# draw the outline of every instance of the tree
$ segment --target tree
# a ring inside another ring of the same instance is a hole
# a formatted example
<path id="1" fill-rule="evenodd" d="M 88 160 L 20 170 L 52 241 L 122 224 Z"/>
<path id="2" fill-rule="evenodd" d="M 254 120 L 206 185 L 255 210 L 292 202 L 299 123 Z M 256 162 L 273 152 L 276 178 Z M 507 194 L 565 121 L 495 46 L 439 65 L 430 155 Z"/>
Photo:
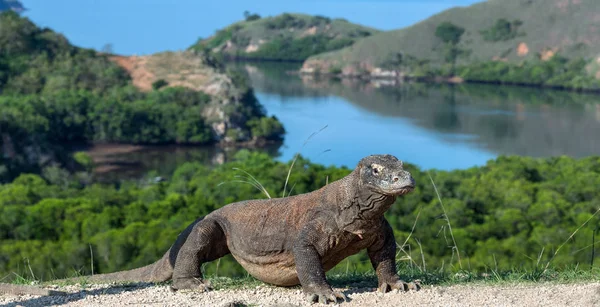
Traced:
<path id="1" fill-rule="evenodd" d="M 459 43 L 461 38 L 465 31 L 465 29 L 461 27 L 455 25 L 447 21 L 442 23 L 437 26 L 435 35 L 439 38 L 445 43 L 449 43 L 455 45 Z"/>
<path id="2" fill-rule="evenodd" d="M 154 90 L 158 90 L 163 87 L 168 85 L 168 82 L 163 79 L 158 79 L 152 83 L 152 87 Z"/>
<path id="3" fill-rule="evenodd" d="M 253 14 L 246 10 L 243 14 L 246 21 L 252 21 L 257 20 L 261 18 L 261 16 L 255 13 Z"/>
<path id="4" fill-rule="evenodd" d="M 113 52 L 113 45 L 110 43 L 105 43 L 101 49 L 101 52 L 107 54 L 112 54 Z"/>
<path id="5" fill-rule="evenodd" d="M 465 31 L 465 29 L 447 21 L 438 25 L 435 32 L 435 36 L 441 39 L 444 44 L 445 44 L 444 48 L 445 60 L 452 65 L 450 73 L 453 75 L 455 71 L 455 68 L 457 57 L 467 52 L 458 47 L 461 38 Z"/>

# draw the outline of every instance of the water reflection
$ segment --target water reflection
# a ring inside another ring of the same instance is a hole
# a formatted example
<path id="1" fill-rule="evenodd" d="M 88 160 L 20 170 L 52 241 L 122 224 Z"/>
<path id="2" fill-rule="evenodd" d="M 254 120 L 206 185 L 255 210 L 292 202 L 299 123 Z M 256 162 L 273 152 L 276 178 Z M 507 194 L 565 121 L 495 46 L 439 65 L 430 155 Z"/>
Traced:
<path id="1" fill-rule="evenodd" d="M 147 175 L 169 177 L 176 168 L 186 162 L 195 162 L 208 165 L 219 165 L 231 160 L 234 155 L 242 148 L 231 147 L 225 148 L 213 146 L 139 146 L 116 144 L 99 144 L 84 149 L 93 159 L 96 165 L 95 176 L 97 180 L 105 182 L 113 182 L 125 179 L 137 179 Z M 279 145 L 273 144 L 263 148 L 249 150 L 254 151 L 262 151 L 277 157 Z"/>
<path id="2" fill-rule="evenodd" d="M 530 88 L 483 85 L 444 85 L 404 84 L 389 86 L 382 82 L 367 82 L 347 79 L 341 80 L 294 75 L 286 72 L 297 68 L 279 63 L 266 65 L 251 63 L 236 66 L 247 72 L 260 100 L 269 112 L 282 119 L 288 132 L 281 159 L 290 159 L 310 133 L 327 124 L 329 128 L 310 142 L 302 152 L 317 163 L 354 165 L 362 154 L 370 152 L 393 152 L 426 168 L 454 169 L 483 164 L 489 159 L 501 154 L 540 157 L 562 155 L 581 157 L 600 153 L 600 115 L 599 96 Z M 327 155 L 319 155 L 324 149 L 332 149 Z"/>
<path id="3" fill-rule="evenodd" d="M 376 153 L 392 153 L 423 168 L 454 169 L 480 165 L 500 154 L 541 157 L 563 155 L 579 157 L 600 154 L 600 103 L 600 96 L 527 88 L 478 85 L 455 85 L 398 84 L 384 80 L 369 82 L 351 79 L 339 80 L 296 75 L 288 72 L 298 69 L 298 64 L 270 63 L 244 63 L 229 66 L 248 75 L 259 99 L 269 114 L 275 114 L 285 125 L 287 132 L 283 146 L 275 145 L 261 150 L 286 162 L 299 151 L 314 162 L 352 167 L 365 155 Z M 5 129 L 0 132 L 0 182 L 9 181 L 23 171 L 38 173 L 45 167 L 54 163 L 70 169 L 75 168 L 71 155 L 76 150 L 87 150 L 97 164 L 95 177 L 102 181 L 139 178 L 152 169 L 157 176 L 168 176 L 180 165 L 188 161 L 210 164 L 219 164 L 230 160 L 237 150 L 212 147 L 194 147 L 174 146 L 144 147 L 124 145 L 101 145 L 86 147 L 52 143 L 25 135 L 12 135 Z M 307 138 L 324 126 L 328 127 L 317 134 L 303 147 Z"/>

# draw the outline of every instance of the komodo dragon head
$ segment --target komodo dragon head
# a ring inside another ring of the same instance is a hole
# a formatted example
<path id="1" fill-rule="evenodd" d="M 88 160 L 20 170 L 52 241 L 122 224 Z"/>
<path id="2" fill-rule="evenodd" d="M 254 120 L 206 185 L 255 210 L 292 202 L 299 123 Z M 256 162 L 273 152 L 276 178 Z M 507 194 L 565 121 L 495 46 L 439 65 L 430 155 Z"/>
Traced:
<path id="1" fill-rule="evenodd" d="M 372 155 L 361 159 L 358 165 L 360 180 L 364 188 L 368 189 L 372 193 L 388 196 L 398 196 L 406 194 L 413 190 L 415 186 L 415 182 L 410 173 L 403 169 L 403 162 L 399 160 L 394 156 L 390 155 Z"/>
<path id="2" fill-rule="evenodd" d="M 394 203 L 397 197 L 411 192 L 415 186 L 415 182 L 410 173 L 403 168 L 403 163 L 394 156 L 387 154 L 385 155 L 372 155 L 361 159 L 353 173 L 347 177 L 353 182 L 347 186 L 351 188 L 346 195 L 340 198 L 348 201 L 339 201 L 342 209 L 337 218 L 339 227 L 344 230 L 355 234 L 362 238 L 362 234 L 372 227 L 370 224 L 374 221 L 380 221 L 384 214 Z"/>

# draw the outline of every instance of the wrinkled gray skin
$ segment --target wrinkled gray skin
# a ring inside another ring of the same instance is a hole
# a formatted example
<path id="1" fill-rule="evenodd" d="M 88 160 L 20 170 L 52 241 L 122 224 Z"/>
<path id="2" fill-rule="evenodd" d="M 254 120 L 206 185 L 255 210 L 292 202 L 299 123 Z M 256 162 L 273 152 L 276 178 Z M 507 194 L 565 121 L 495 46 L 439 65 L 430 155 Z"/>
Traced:
<path id="1" fill-rule="evenodd" d="M 91 276 L 91 281 L 137 281 L 160 282 L 172 279 L 172 289 L 193 289 L 203 291 L 211 288 L 200 273 L 202 264 L 222 257 L 230 253 L 252 276 L 264 282 L 281 286 L 291 286 L 300 284 L 310 300 L 325 303 L 346 298 L 343 294 L 332 290 L 324 274 L 345 258 L 366 249 L 377 275 L 380 291 L 419 289 L 418 285 L 404 283 L 397 274 L 395 264 L 396 245 L 392 230 L 383 214 L 391 207 L 397 197 L 413 190 L 415 183 L 410 173 L 404 170 L 402 162 L 392 155 L 372 155 L 362 159 L 354 171 L 347 176 L 310 193 L 282 198 L 241 201 L 227 205 L 192 223 L 179 235 L 173 245 L 162 258 L 153 264 L 134 270 Z"/>

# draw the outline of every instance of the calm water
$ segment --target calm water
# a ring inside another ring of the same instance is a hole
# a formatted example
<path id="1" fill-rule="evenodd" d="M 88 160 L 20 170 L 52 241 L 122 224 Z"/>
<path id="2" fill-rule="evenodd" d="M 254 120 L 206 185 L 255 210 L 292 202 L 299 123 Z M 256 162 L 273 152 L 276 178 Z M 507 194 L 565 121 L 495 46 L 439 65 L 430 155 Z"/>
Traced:
<path id="1" fill-rule="evenodd" d="M 474 85 L 449 86 L 416 84 L 392 85 L 371 82 L 323 80 L 292 75 L 284 71 L 296 68 L 280 64 L 245 64 L 240 66 L 247 71 L 259 99 L 269 113 L 278 117 L 284 124 L 288 132 L 279 159 L 287 161 L 298 152 L 315 162 L 353 167 L 362 156 L 375 153 L 390 153 L 426 169 L 434 168 L 447 170 L 465 168 L 484 164 L 499 155 L 524 155 L 538 157 L 565 155 L 577 157 L 600 154 L 600 96 L 578 94 L 529 88 Z M 309 136 L 326 126 L 325 128 L 303 145 Z"/>
<path id="2" fill-rule="evenodd" d="M 433 168 L 446 170 L 466 168 L 483 164 L 499 155 L 524 155 L 538 157 L 565 155 L 577 157 L 600 154 L 600 96 L 526 88 L 473 85 L 448 86 L 417 84 L 394 85 L 346 80 L 321 80 L 293 75 L 285 72 L 298 66 L 277 63 L 263 64 L 252 64 L 231 65 L 248 75 L 259 99 L 269 115 L 276 115 L 285 125 L 287 132 L 283 146 L 277 148 L 259 149 L 287 162 L 298 152 L 312 161 L 329 165 L 354 167 L 361 157 L 376 153 L 391 153 L 406 161 L 427 169 Z M 138 177 L 150 170 L 156 170 L 158 175 L 168 175 L 179 165 L 186 161 L 196 161 L 204 163 L 222 163 L 231 158 L 235 150 L 189 147 L 136 147 L 128 146 L 115 148 L 109 147 L 94 147 L 91 152 L 99 163 L 103 176 L 109 180 Z"/>

